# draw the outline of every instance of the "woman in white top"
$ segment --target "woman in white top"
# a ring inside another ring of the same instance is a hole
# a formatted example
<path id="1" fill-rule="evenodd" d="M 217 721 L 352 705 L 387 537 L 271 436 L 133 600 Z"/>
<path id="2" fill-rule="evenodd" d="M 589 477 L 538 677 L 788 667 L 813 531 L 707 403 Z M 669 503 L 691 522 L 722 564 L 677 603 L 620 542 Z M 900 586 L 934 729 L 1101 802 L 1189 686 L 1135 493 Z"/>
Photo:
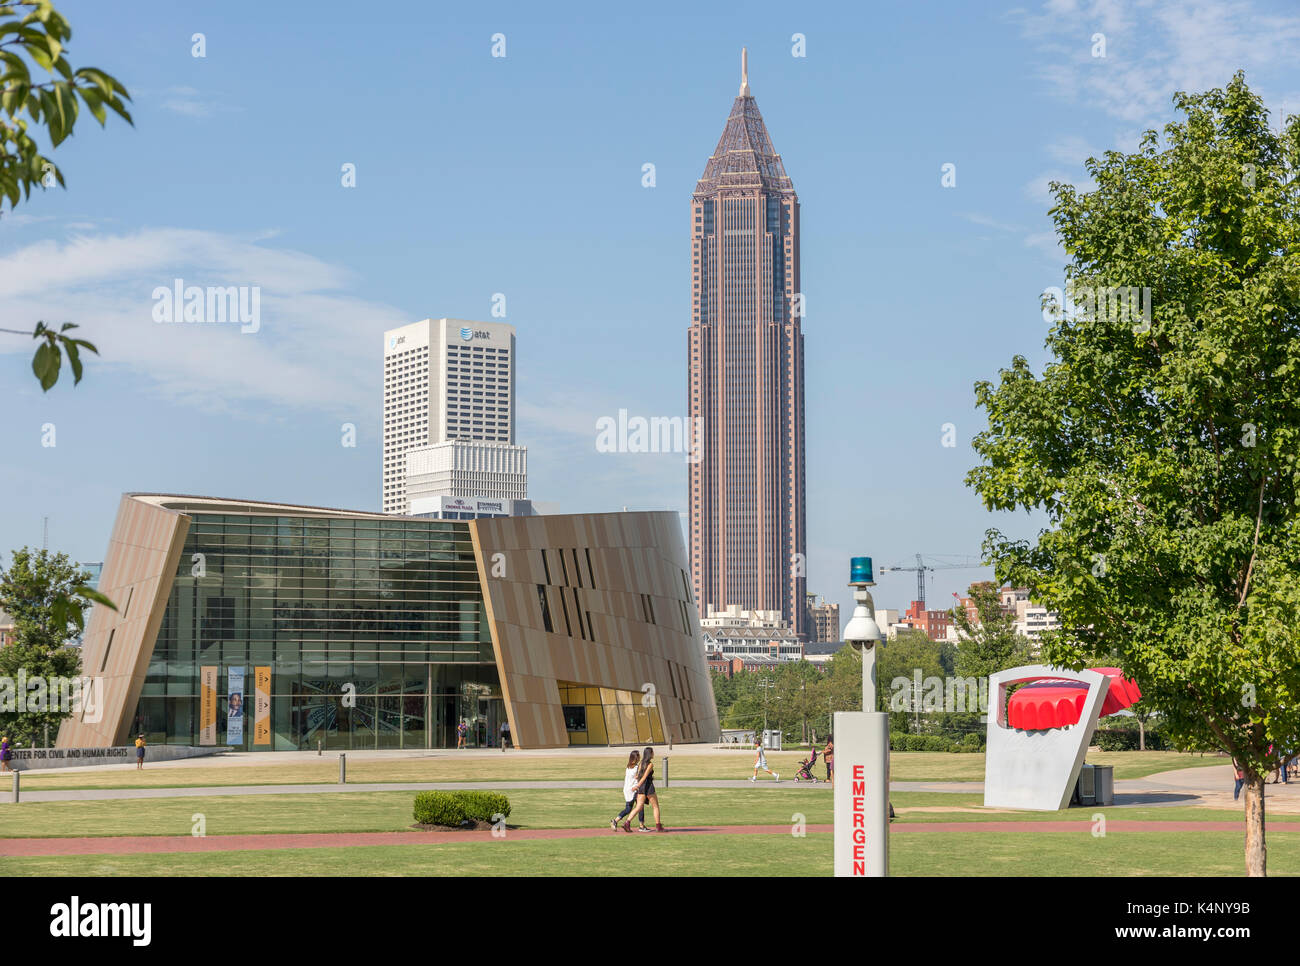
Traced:
<path id="1" fill-rule="evenodd" d="M 761 738 L 758 738 L 755 743 L 756 757 L 753 769 L 753 774 L 750 779 L 751 782 L 756 782 L 759 770 L 761 769 L 774 776 L 774 780 L 779 781 L 779 774 L 772 771 L 768 766 Z"/>
<path id="2" fill-rule="evenodd" d="M 625 802 L 625 806 L 615 819 L 611 820 L 611 829 L 617 831 L 621 821 L 633 811 L 637 802 L 637 787 L 640 758 L 640 752 L 635 750 L 630 753 L 623 786 L 623 795 Z"/>

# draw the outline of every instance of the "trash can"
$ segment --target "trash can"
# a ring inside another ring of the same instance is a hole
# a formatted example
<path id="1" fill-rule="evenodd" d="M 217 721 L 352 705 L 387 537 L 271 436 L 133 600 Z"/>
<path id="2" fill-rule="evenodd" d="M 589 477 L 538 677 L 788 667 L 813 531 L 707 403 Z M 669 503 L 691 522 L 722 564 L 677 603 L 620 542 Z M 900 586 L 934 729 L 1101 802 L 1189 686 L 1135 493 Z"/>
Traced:
<path id="1" fill-rule="evenodd" d="M 782 733 L 778 730 L 765 730 L 762 734 L 762 744 L 765 750 L 774 750 L 779 751 L 782 747 Z"/>
<path id="2" fill-rule="evenodd" d="M 1114 789 L 1113 766 L 1092 766 L 1095 778 L 1095 804 L 1102 806 L 1112 806 L 1114 802 Z"/>
<path id="3" fill-rule="evenodd" d="M 1097 805 L 1096 767 L 1086 763 L 1082 765 L 1074 793 L 1073 798 L 1074 803 L 1083 806 L 1093 806 Z"/>

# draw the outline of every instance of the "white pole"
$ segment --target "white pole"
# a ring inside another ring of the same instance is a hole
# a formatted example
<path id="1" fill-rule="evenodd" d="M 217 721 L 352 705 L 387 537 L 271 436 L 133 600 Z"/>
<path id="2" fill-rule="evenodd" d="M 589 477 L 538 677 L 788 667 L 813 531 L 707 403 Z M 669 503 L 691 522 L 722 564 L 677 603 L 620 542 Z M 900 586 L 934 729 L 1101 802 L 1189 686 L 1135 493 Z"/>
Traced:
<path id="1" fill-rule="evenodd" d="M 863 662 L 862 676 L 863 680 L 863 711 L 870 713 L 877 712 L 877 682 L 876 647 L 869 647 L 862 650 Z"/>

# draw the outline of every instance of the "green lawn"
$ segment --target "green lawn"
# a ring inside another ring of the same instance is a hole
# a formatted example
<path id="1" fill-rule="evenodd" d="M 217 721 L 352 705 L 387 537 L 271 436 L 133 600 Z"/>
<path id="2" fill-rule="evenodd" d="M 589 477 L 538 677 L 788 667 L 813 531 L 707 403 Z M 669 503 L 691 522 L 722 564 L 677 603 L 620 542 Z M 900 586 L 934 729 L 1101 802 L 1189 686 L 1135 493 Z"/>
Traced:
<path id="1" fill-rule="evenodd" d="M 748 836 L 744 835 L 611 835 L 607 837 L 559 841 L 499 841 L 444 845 L 418 845 L 154 855 L 70 856 L 0 859 L 0 873 L 13 876 L 212 876 L 229 875 L 328 876 L 616 876 L 649 874 L 667 876 L 824 876 L 832 873 L 830 834 Z M 1019 876 L 1239 876 L 1243 874 L 1241 834 L 1233 832 L 1209 832 L 1188 836 L 1156 832 L 1113 833 L 1099 839 L 1085 833 L 1056 833 L 1031 838 L 1014 833 L 914 832 L 891 837 L 891 875 L 950 876 L 1014 875 Z M 1273 875 L 1300 875 L 1300 833 L 1282 832 L 1270 837 L 1269 872 Z"/>
<path id="2" fill-rule="evenodd" d="M 626 752 L 616 749 L 597 755 L 532 758 L 504 754 L 487 758 L 457 757 L 454 751 L 438 753 L 436 757 L 349 761 L 347 771 L 350 783 L 457 781 L 598 780 L 621 781 Z M 58 770 L 25 772 L 22 786 L 31 789 L 86 789 L 328 783 L 337 782 L 338 758 L 325 756 L 318 761 L 277 762 L 272 755 L 237 765 L 194 765 L 61 774 Z M 891 776 L 893 781 L 983 781 L 984 754 L 898 753 L 891 755 Z M 1225 759 L 1172 752 L 1099 752 L 1088 755 L 1089 763 L 1115 765 L 1115 779 L 1137 778 L 1172 769 L 1223 764 Z M 711 779 L 744 778 L 752 774 L 752 757 L 748 752 L 706 756 L 670 751 L 669 774 L 674 779 Z M 792 779 L 803 753 L 777 752 L 767 756 L 773 769 Z M 816 775 L 825 775 L 819 761 Z"/>
<path id="3" fill-rule="evenodd" d="M 412 822 L 413 792 L 357 792 L 40 803 L 0 804 L 0 837 L 57 837 L 191 834 L 195 814 L 204 816 L 208 835 L 274 833 L 390 831 L 407 829 Z M 829 788 L 820 786 L 773 789 L 660 789 L 664 823 L 671 826 L 788 824 L 800 813 L 808 825 L 831 823 L 832 794 Z M 929 822 L 1087 820 L 1100 811 L 1110 819 L 1162 821 L 1241 821 L 1240 811 L 1184 807 L 1075 809 L 1059 812 L 992 812 L 981 809 L 976 795 L 903 792 L 892 795 L 899 823 Z M 617 791 L 526 789 L 507 793 L 512 805 L 510 824 L 526 828 L 601 828 L 621 806 Z M 1300 816 L 1269 816 L 1269 830 L 1300 821 Z M 906 808 L 944 808 L 942 812 L 906 812 Z"/>

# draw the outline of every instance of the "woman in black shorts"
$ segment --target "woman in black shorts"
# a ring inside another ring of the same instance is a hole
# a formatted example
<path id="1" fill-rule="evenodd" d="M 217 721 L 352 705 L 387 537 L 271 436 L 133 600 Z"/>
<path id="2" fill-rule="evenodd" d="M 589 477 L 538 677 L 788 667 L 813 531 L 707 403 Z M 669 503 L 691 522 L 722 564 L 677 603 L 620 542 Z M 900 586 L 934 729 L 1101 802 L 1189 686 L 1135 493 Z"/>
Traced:
<path id="1" fill-rule="evenodd" d="M 661 821 L 660 808 L 653 780 L 654 767 L 653 762 L 653 751 L 652 747 L 646 747 L 642 755 L 642 769 L 638 785 L 638 799 L 636 812 L 639 822 L 638 831 L 651 832 L 644 822 L 644 810 L 647 800 L 652 806 L 655 819 L 655 831 L 660 832 L 664 831 Z"/>

